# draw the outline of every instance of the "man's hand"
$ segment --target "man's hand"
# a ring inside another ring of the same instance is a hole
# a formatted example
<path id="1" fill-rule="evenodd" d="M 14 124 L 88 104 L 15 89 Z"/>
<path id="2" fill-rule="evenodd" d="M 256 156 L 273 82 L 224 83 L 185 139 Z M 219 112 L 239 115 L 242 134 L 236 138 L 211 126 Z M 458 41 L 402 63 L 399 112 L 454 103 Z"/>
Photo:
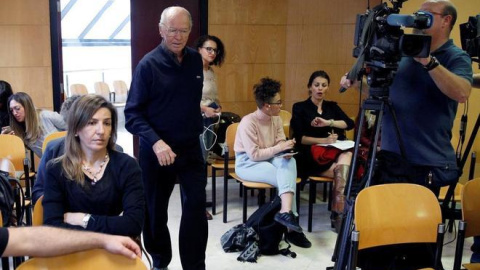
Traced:
<path id="1" fill-rule="evenodd" d="M 173 164 L 175 160 L 176 156 L 176 155 L 172 150 L 169 145 L 164 142 L 163 140 L 159 140 L 154 144 L 152 148 L 154 152 L 157 157 L 158 161 L 161 166 L 165 166 Z"/>
<path id="2" fill-rule="evenodd" d="M 414 57 L 414 60 L 421 64 L 423 66 L 427 65 L 430 61 L 431 60 L 431 56 L 427 56 L 429 57 L 423 58 Z"/>
<path id="3" fill-rule="evenodd" d="M 141 257 L 141 249 L 131 238 L 122 236 L 110 235 L 104 235 L 103 245 L 104 249 L 114 254 L 119 254 L 127 257 L 133 259 L 137 257 Z"/>
<path id="4" fill-rule="evenodd" d="M 346 89 L 350 88 L 352 85 L 352 80 L 351 82 L 348 78 L 347 80 L 347 74 L 343 75 L 340 82 L 340 86 Z"/>
<path id="5" fill-rule="evenodd" d="M 205 116 L 205 117 L 210 118 L 217 116 L 218 113 L 222 111 L 221 110 L 220 108 L 215 109 L 210 107 L 206 107 L 203 112 L 204 112 Z"/>

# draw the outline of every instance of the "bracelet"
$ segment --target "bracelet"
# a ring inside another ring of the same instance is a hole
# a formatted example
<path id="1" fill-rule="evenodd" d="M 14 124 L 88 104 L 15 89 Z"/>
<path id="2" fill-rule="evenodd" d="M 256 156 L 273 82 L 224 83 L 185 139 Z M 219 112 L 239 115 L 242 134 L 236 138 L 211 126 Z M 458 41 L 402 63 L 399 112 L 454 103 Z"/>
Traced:
<path id="1" fill-rule="evenodd" d="M 433 56 L 431 54 L 429 63 L 427 63 L 427 64 L 423 66 L 427 71 L 430 71 L 439 66 L 440 64 L 437 59 Z"/>
<path id="2" fill-rule="evenodd" d="M 330 119 L 330 123 L 329 127 L 333 127 L 334 123 L 334 120 Z"/>

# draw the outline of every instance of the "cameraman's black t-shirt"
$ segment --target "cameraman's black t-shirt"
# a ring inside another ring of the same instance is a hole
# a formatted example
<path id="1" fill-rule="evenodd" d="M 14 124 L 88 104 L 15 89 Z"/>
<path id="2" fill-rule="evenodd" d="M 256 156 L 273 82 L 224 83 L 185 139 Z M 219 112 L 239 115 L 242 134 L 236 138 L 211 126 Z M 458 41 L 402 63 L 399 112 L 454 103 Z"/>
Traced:
<path id="1" fill-rule="evenodd" d="M 0 228 L 0 254 L 3 255 L 3 253 L 7 245 L 9 236 L 7 228 Z"/>

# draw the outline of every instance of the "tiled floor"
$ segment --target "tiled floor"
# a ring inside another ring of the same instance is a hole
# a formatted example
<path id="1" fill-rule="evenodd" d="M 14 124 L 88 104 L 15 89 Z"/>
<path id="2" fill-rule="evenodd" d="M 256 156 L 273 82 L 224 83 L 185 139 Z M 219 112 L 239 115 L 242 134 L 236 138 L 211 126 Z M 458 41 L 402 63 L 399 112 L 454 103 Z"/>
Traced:
<path id="1" fill-rule="evenodd" d="M 298 256 L 294 259 L 280 255 L 259 257 L 258 263 L 243 263 L 236 260 L 240 253 L 225 253 L 220 244 L 220 237 L 233 226 L 241 223 L 242 209 L 242 202 L 238 195 L 238 185 L 229 183 L 228 223 L 222 223 L 223 181 L 217 181 L 217 213 L 209 223 L 209 236 L 206 257 L 206 264 L 208 270 L 245 269 L 293 269 L 298 270 L 325 269 L 329 266 L 333 266 L 331 259 L 334 249 L 337 235 L 330 227 L 329 214 L 326 203 L 318 202 L 314 209 L 313 231 L 305 234 L 312 243 L 312 248 L 304 249 L 293 246 L 292 249 Z M 169 212 L 169 225 L 172 241 L 174 254 L 169 269 L 174 270 L 182 270 L 178 252 L 178 231 L 181 214 L 179 189 L 177 185 L 172 195 Z M 124 149 L 126 153 L 133 154 L 132 136 L 121 127 L 118 136 L 118 142 Z M 445 269 L 452 269 L 454 252 L 456 242 L 454 241 L 444 247 L 442 261 Z M 300 224 L 306 231 L 307 225 L 308 187 L 302 192 L 301 207 L 301 217 Z M 463 262 L 468 262 L 471 253 L 469 249 L 473 239 L 466 239 Z M 256 208 L 256 198 L 250 198 L 248 211 L 250 215 Z M 456 237 L 454 233 L 447 233 L 445 237 L 446 244 Z M 209 180 L 206 193 L 211 197 L 211 181 Z M 119 126 L 124 127 L 122 121 Z"/>
<path id="2" fill-rule="evenodd" d="M 218 270 L 230 269 L 234 270 L 247 269 L 293 269 L 297 270 L 324 269 L 329 266 L 333 266 L 331 259 L 334 250 L 337 234 L 330 228 L 329 215 L 326 204 L 317 199 L 318 203 L 314 208 L 314 212 L 313 229 L 311 233 L 306 233 L 307 237 L 313 244 L 312 248 L 305 249 L 293 246 L 291 250 L 297 253 L 297 257 L 294 259 L 280 255 L 270 256 L 260 256 L 257 263 L 243 263 L 236 260 L 240 253 L 225 253 L 220 244 L 220 237 L 229 229 L 235 225 L 241 223 L 242 210 L 241 209 L 242 202 L 238 195 L 238 185 L 229 184 L 228 223 L 224 224 L 222 221 L 222 210 L 223 194 L 219 194 L 223 189 L 222 183 L 217 183 L 217 214 L 209 223 L 209 237 L 206 258 L 207 269 Z M 169 213 L 169 227 L 171 231 L 173 246 L 174 256 L 169 268 L 170 270 L 182 269 L 178 253 L 178 234 L 179 222 L 181 213 L 180 208 L 180 197 L 177 185 L 172 195 Z M 443 252 L 442 261 L 445 269 L 452 269 L 454 252 L 456 241 L 446 245 Z M 308 203 L 306 195 L 308 192 L 308 185 L 301 200 L 301 217 L 300 224 L 306 231 L 307 225 L 307 211 Z M 464 262 L 468 261 L 471 254 L 469 250 L 472 240 L 466 239 L 464 254 Z M 256 208 L 256 197 L 250 197 L 248 212 L 250 215 Z M 450 242 L 456 235 L 447 233 L 445 237 L 445 243 Z M 210 180 L 207 192 L 209 197 L 211 193 Z"/>

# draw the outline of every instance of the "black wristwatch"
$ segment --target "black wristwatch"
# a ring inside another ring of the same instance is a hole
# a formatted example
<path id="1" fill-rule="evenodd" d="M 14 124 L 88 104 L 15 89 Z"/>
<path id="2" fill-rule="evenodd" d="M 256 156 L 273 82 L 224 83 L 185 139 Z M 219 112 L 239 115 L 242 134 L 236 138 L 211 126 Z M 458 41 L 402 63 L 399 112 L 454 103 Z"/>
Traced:
<path id="1" fill-rule="evenodd" d="M 430 60 L 428 64 L 427 62 L 427 64 L 423 66 L 427 71 L 433 70 L 435 68 L 440 65 L 440 64 L 436 58 L 434 56 L 430 55 Z"/>

